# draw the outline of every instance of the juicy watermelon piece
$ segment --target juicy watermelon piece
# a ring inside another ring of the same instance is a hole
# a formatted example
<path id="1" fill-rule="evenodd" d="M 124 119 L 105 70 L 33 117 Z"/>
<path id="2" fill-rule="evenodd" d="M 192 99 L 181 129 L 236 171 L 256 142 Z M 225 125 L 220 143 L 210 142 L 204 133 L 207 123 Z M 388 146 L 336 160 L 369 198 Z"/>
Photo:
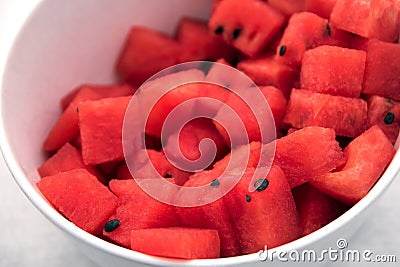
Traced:
<path id="1" fill-rule="evenodd" d="M 400 44 L 388 43 L 377 40 L 369 40 L 367 47 L 367 54 L 366 65 L 363 89 L 362 93 L 369 95 L 378 95 L 396 100 L 400 100 L 400 65 L 397 63 L 400 62 Z"/>
<path id="2" fill-rule="evenodd" d="M 207 22 L 193 18 L 185 17 L 180 20 L 177 31 L 177 40 L 182 44 L 182 50 L 179 61 L 181 62 L 203 60 L 215 61 L 220 58 L 226 58 L 230 62 L 234 61 L 236 55 L 236 51 L 219 37 L 210 32 L 208 27 Z"/>
<path id="3" fill-rule="evenodd" d="M 103 185 L 97 179 L 97 178 L 84 169 L 76 169 L 42 178 L 37 184 L 38 188 L 46 198 L 56 209 L 80 228 L 92 234 L 96 235 L 100 234 L 107 220 L 114 212 L 117 206 L 117 198 Z"/>
<path id="4" fill-rule="evenodd" d="M 218 230 L 219 236 L 221 240 L 221 257 L 228 257 L 240 255 L 240 249 L 228 211 L 222 199 L 219 199 L 207 205 L 192 207 L 182 207 L 176 208 L 178 216 L 182 225 L 187 227 L 202 228 Z M 212 170 L 210 171 L 205 171 L 199 172 L 190 177 L 190 178 L 184 185 L 184 187 L 196 187 L 206 185 L 210 186 L 210 190 L 216 191 L 221 190 L 217 187 L 211 186 L 212 181 L 219 177 L 220 174 L 218 170 Z M 196 199 L 198 196 L 188 191 L 181 191 L 177 194 L 176 198 L 181 200 L 188 199 Z"/>
<path id="5" fill-rule="evenodd" d="M 85 169 L 97 177 L 102 181 L 105 181 L 101 177 L 99 173 L 93 168 L 84 164 L 82 158 L 81 154 L 75 147 L 68 143 L 67 143 L 61 148 L 53 155 L 48 159 L 38 168 L 38 172 L 41 177 L 52 176 L 57 174 L 63 172 L 69 171 L 75 169 Z"/>
<path id="6" fill-rule="evenodd" d="M 307 127 L 296 131 L 286 136 L 276 140 L 276 148 L 274 162 L 277 165 L 283 170 L 292 189 L 293 188 L 304 183 L 309 181 L 312 177 L 316 177 L 325 174 L 346 162 L 338 142 L 335 139 L 335 131 L 331 129 L 319 127 Z"/>
<path id="7" fill-rule="evenodd" d="M 153 229 L 149 229 L 133 230 L 131 233 L 131 249 L 140 252 L 151 255 L 171 258 L 192 259 L 206 259 L 219 258 L 220 243 L 217 231 L 213 230 L 205 229 L 175 228 L 158 228 Z"/>
<path id="8" fill-rule="evenodd" d="M 303 55 L 306 50 L 314 48 L 321 45 L 327 45 L 348 46 L 349 36 L 341 31 L 328 24 L 328 20 L 324 19 L 313 13 L 307 12 L 293 14 L 290 19 L 288 25 L 285 30 L 279 46 L 278 46 L 276 54 L 281 61 L 295 67 L 299 67 L 301 63 Z"/>
<path id="9" fill-rule="evenodd" d="M 301 12 L 305 10 L 305 0 L 269 0 L 268 3 L 270 6 L 282 13 L 288 16 L 290 16 L 294 14 L 295 13 Z"/>
<path id="10" fill-rule="evenodd" d="M 398 40 L 400 27 L 399 12 L 400 7 L 397 0 L 337 0 L 330 18 L 332 24 L 338 28 L 367 38 L 374 38 L 389 42 L 393 42 Z"/>
<path id="11" fill-rule="evenodd" d="M 243 60 L 236 67 L 243 72 L 253 80 L 258 86 L 271 85 L 280 89 L 288 99 L 291 90 L 294 86 L 296 80 L 297 82 L 299 75 L 299 71 L 283 63 L 282 61 L 278 60 L 276 56 L 268 56 L 260 58 Z"/>
<path id="12" fill-rule="evenodd" d="M 116 68 L 122 79 L 136 85 L 139 85 L 152 76 L 163 69 L 179 63 L 180 56 L 182 47 L 179 43 L 163 33 L 140 26 L 134 26 L 130 31 L 124 47 L 118 60 Z"/>
<path id="13" fill-rule="evenodd" d="M 178 164 L 184 160 L 194 161 L 199 160 L 198 165 L 198 166 L 202 165 L 202 169 L 206 169 L 210 166 L 204 166 L 212 155 L 212 151 L 216 148 L 216 153 L 214 159 L 211 164 L 225 156 L 228 151 L 228 148 L 212 121 L 212 120 L 205 118 L 197 118 L 186 124 L 180 131 L 175 133 L 169 137 L 164 149 L 165 153 L 170 157 L 172 161 Z M 207 147 L 204 143 L 200 148 L 200 142 L 205 138 L 211 139 L 213 144 Z M 188 169 L 192 169 L 193 165 L 184 164 Z M 205 160 L 200 160 L 200 158 Z"/>
<path id="14" fill-rule="evenodd" d="M 305 0 L 305 10 L 316 14 L 321 17 L 328 19 L 329 19 L 337 0 Z"/>
<path id="15" fill-rule="evenodd" d="M 132 179 L 133 180 L 114 180 L 110 181 L 110 189 L 118 196 L 118 206 L 114 214 L 107 219 L 112 220 L 120 220 L 120 226 L 112 232 L 103 231 L 103 235 L 104 235 L 122 246 L 129 248 L 130 246 L 130 234 L 132 230 L 140 229 L 170 227 L 179 226 L 174 207 L 160 202 L 147 194 L 137 185 L 136 181 Z M 160 187 L 160 193 L 166 194 L 167 197 L 172 200 L 173 196 L 176 194 L 176 190 L 169 191 Z"/>
<path id="16" fill-rule="evenodd" d="M 370 127 L 374 125 L 378 125 L 393 145 L 395 143 L 399 135 L 400 126 L 399 123 L 393 123 L 389 124 L 385 123 L 385 118 L 394 106 L 400 103 L 393 101 L 393 100 L 378 96 L 370 96 L 367 101 L 368 105 L 368 122 L 367 127 Z"/>
<path id="17" fill-rule="evenodd" d="M 317 177 L 312 177 L 312 185 L 321 191 L 346 204 L 351 205 L 355 204 L 365 196 L 379 178 L 386 167 L 390 162 L 395 154 L 395 150 L 393 146 L 379 127 L 375 125 L 354 140 L 345 148 L 344 152 L 347 159 L 346 163 L 340 171 L 328 173 Z"/>
<path id="18" fill-rule="evenodd" d="M 223 199 L 230 213 L 233 223 L 241 248 L 243 254 L 255 253 L 264 248 L 265 245 L 271 248 L 287 243 L 298 238 L 301 233 L 301 228 L 295 204 L 290 189 L 289 185 L 282 170 L 276 166 L 272 166 L 267 176 L 261 180 L 260 187 L 255 191 L 250 194 L 249 189 L 250 184 L 255 169 L 248 169 L 237 185 Z"/>
<path id="19" fill-rule="evenodd" d="M 108 98 L 100 100 L 83 102 L 78 106 L 79 110 L 79 116 L 80 134 L 82 141 L 82 154 L 84 163 L 88 165 L 94 165 L 107 162 L 123 160 L 124 158 L 122 143 L 122 129 L 125 113 L 131 98 L 130 96 L 126 97 Z"/>
<path id="20" fill-rule="evenodd" d="M 349 137 L 355 137 L 361 134 L 366 129 L 367 115 L 367 102 L 361 99 L 350 98 L 339 96 L 333 96 L 326 94 L 315 93 L 307 90 L 299 89 L 294 89 L 291 94 L 284 122 L 295 128 L 301 128 L 309 126 L 318 126 L 335 129 L 337 135 Z"/>
<path id="21" fill-rule="evenodd" d="M 307 235 L 321 228 L 334 220 L 345 212 L 348 208 L 347 206 L 336 200 L 322 193 L 316 189 L 308 183 L 292 189 L 293 196 L 295 201 L 300 220 L 301 225 L 303 230 L 303 236 Z"/>
<path id="22" fill-rule="evenodd" d="M 334 46 L 321 46 L 314 49 L 309 50 L 304 53 L 303 57 L 300 77 L 301 87 L 316 92 L 334 95 L 359 98 L 361 93 L 364 75 L 366 57 L 366 53 L 362 51 Z"/>
<path id="23" fill-rule="evenodd" d="M 62 147 L 64 144 L 73 140 L 79 132 L 79 122 L 77 110 L 79 103 L 91 100 L 96 100 L 113 97 L 132 95 L 136 91 L 133 87 L 126 85 L 84 85 L 72 91 L 77 91 L 73 99 L 51 130 L 45 140 L 43 147 L 45 151 L 55 151 Z M 67 94 L 67 98 L 72 97 Z"/>
<path id="24" fill-rule="evenodd" d="M 283 27 L 285 22 L 284 16 L 270 7 L 268 4 L 258 0 L 249 0 L 245 1 L 241 0 L 223 0 L 217 7 L 210 19 L 209 26 L 216 35 L 222 35 L 225 41 L 232 44 L 235 47 L 242 52 L 251 57 L 258 55 L 270 43 Z"/>

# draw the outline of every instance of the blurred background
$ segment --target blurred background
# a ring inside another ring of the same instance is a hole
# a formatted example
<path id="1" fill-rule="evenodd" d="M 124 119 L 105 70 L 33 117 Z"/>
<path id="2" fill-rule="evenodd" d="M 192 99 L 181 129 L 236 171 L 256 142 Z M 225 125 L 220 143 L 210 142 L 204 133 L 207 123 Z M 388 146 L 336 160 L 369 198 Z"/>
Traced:
<path id="1" fill-rule="evenodd" d="M 88 260 L 69 240 L 66 236 L 39 213 L 18 188 L 7 168 L 2 157 L 0 159 L 0 267 L 45 267 L 49 266 L 54 267 L 74 266 L 87 267 L 95 267 L 96 265 Z M 376 203 L 375 212 L 353 237 L 342 237 L 348 240 L 348 249 L 370 250 L 376 255 L 396 255 L 398 263 L 388 263 L 374 264 L 374 266 L 400 266 L 400 231 L 398 227 L 400 223 L 400 180 L 399 177 L 380 200 Z M 36 4 L 41 1 L 35 0 L 0 0 L 0 72 L 1 74 L 12 42 L 22 24 Z M 355 266 L 355 263 L 327 263 L 326 266 Z M 332 244 L 333 248 L 337 244 Z M 365 263 L 359 264 L 365 266 Z"/>

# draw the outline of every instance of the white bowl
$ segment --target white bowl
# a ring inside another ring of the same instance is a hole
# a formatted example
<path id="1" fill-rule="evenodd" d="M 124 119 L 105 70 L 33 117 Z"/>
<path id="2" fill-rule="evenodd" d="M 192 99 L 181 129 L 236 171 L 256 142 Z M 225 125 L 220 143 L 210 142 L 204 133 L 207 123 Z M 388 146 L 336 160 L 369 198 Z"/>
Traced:
<path id="1" fill-rule="evenodd" d="M 130 26 L 138 24 L 172 33 L 176 23 L 182 15 L 190 15 L 207 19 L 212 0 L 145 0 L 100 0 L 71 1 L 57 0 L 46 0 L 38 4 L 27 21 L 20 30 L 9 55 L 1 82 L 2 86 L 0 106 L 1 111 L 0 136 L 1 148 L 5 159 L 17 183 L 33 204 L 50 220 L 74 240 L 91 259 L 103 266 L 129 266 L 146 265 L 169 266 L 241 266 L 266 265 L 258 259 L 258 254 L 254 254 L 231 258 L 206 260 L 181 261 L 165 259 L 149 256 L 114 245 L 88 234 L 67 220 L 49 205 L 39 192 L 35 184 L 39 177 L 35 170 L 45 158 L 41 145 L 48 130 L 60 114 L 59 99 L 69 90 L 82 83 L 102 83 L 111 82 L 115 79 L 113 70 L 114 64 Z M 306 249 L 314 249 L 318 251 L 336 246 L 336 241 L 340 238 L 348 239 L 373 209 L 374 202 L 388 187 L 396 176 L 400 168 L 400 154 L 398 153 L 381 178 L 368 195 L 343 215 L 325 227 L 307 236 L 270 251 L 286 251 Z M 276 258 L 268 264 L 276 266 L 286 264 Z"/>

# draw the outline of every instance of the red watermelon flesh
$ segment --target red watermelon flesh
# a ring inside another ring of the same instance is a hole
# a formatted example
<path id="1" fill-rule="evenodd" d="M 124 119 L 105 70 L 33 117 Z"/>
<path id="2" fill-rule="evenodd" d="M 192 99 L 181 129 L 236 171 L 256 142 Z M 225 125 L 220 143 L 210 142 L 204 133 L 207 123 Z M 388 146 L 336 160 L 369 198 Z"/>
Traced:
<path id="1" fill-rule="evenodd" d="M 186 124 L 179 132 L 175 133 L 169 137 L 164 149 L 165 154 L 169 156 L 172 161 L 178 164 L 184 160 L 194 161 L 199 160 L 198 164 L 206 164 L 207 160 L 212 156 L 212 152 L 215 147 L 216 151 L 214 159 L 209 163 L 212 163 L 220 159 L 227 154 L 228 148 L 223 139 L 217 130 L 211 119 L 203 118 L 197 118 Z M 200 146 L 200 142 L 207 138 L 214 143 L 209 146 L 205 143 Z M 207 169 L 209 166 L 202 165 L 203 169 Z M 190 167 L 189 165 L 183 164 L 183 167 Z M 181 152 L 184 158 L 180 156 Z"/>
<path id="2" fill-rule="evenodd" d="M 311 12 L 312 12 L 323 18 L 329 19 L 335 4 L 336 4 L 337 0 L 305 0 L 305 10 Z"/>
<path id="3" fill-rule="evenodd" d="M 368 128 L 374 125 L 378 125 L 393 145 L 395 143 L 399 135 L 400 126 L 398 122 L 396 122 L 389 124 L 385 123 L 385 118 L 387 115 L 395 105 L 398 105 L 398 102 L 393 101 L 393 100 L 378 96 L 370 96 L 367 101 L 368 105 Z"/>
<path id="4" fill-rule="evenodd" d="M 346 162 L 338 142 L 335 139 L 335 132 L 333 129 L 318 127 L 307 127 L 296 131 L 286 136 L 276 140 L 276 148 L 274 162 L 277 165 L 283 170 L 289 183 L 292 188 L 309 181 L 312 177 L 316 177 L 325 174 Z"/>
<path id="5" fill-rule="evenodd" d="M 237 68 L 246 74 L 250 78 L 259 86 L 271 85 L 276 87 L 280 89 L 287 98 L 289 97 L 291 89 L 294 87 L 295 81 L 297 81 L 299 76 L 299 71 L 285 64 L 276 57 L 278 56 L 268 55 L 269 56 L 253 59 L 249 59 L 241 61 L 237 66 Z"/>
<path id="6" fill-rule="evenodd" d="M 322 193 L 316 189 L 308 183 L 302 185 L 292 189 L 293 196 L 295 201 L 300 220 L 301 225 L 303 230 L 303 236 L 307 235 L 321 228 L 331 222 L 338 217 L 344 213 L 349 207 L 336 200 Z"/>
<path id="7" fill-rule="evenodd" d="M 400 44 L 388 43 L 377 40 L 369 40 L 367 47 L 367 54 L 366 65 L 363 89 L 362 93 L 369 95 L 378 95 L 400 101 L 400 63 Z"/>
<path id="8" fill-rule="evenodd" d="M 165 68 L 172 66 L 178 63 L 182 48 L 179 43 L 163 33 L 140 26 L 134 26 L 130 31 L 121 54 L 118 60 L 116 68 L 122 79 L 138 86 L 153 75 Z"/>
<path id="9" fill-rule="evenodd" d="M 76 169 L 42 178 L 37 184 L 40 191 L 55 208 L 80 228 L 92 234 L 96 235 L 100 234 L 109 217 L 113 214 L 117 206 L 117 198 L 103 185 L 98 181 L 96 177 L 92 175 L 85 169 Z"/>
<path id="10" fill-rule="evenodd" d="M 333 25 L 340 29 L 368 38 L 374 38 L 390 42 L 397 41 L 399 37 L 400 24 L 399 13 L 400 7 L 397 0 L 337 0 L 337 1 L 331 14 L 330 20 Z"/>
<path id="11" fill-rule="evenodd" d="M 209 26 L 214 33 L 223 37 L 226 42 L 230 43 L 239 50 L 248 56 L 253 57 L 261 53 L 274 38 L 284 26 L 285 20 L 284 16 L 269 6 L 268 4 L 258 0 L 249 0 L 245 1 L 241 0 L 223 0 L 217 7 L 210 19 Z"/>
<path id="12" fill-rule="evenodd" d="M 110 181 L 110 188 L 115 194 L 119 195 L 118 200 L 118 206 L 114 214 L 107 219 L 112 220 L 120 220 L 120 226 L 112 232 L 103 231 L 104 235 L 122 246 L 129 248 L 130 246 L 130 234 L 132 230 L 163 227 L 173 227 L 179 225 L 176 215 L 174 207 L 160 202 L 149 195 L 142 190 L 133 179 L 131 180 L 116 180 Z M 172 197 L 176 194 L 176 190 L 169 191 L 160 189 L 160 191 L 172 200 Z"/>
<path id="13" fill-rule="evenodd" d="M 277 49 L 276 54 L 281 61 L 294 67 L 299 67 L 301 64 L 302 58 L 305 51 L 322 45 L 327 45 L 348 46 L 349 36 L 341 31 L 336 29 L 329 24 L 328 25 L 328 20 L 324 19 L 313 13 L 307 12 L 302 12 L 292 15 L 282 37 L 280 44 Z"/>
<path id="14" fill-rule="evenodd" d="M 364 75 L 366 57 L 366 53 L 362 51 L 334 46 L 321 46 L 316 48 L 306 51 L 303 56 L 301 71 L 300 75 L 301 87 L 316 92 L 334 95 L 359 98 L 361 93 Z"/>
<path id="15" fill-rule="evenodd" d="M 72 141 L 79 132 L 79 121 L 77 111 L 78 104 L 85 101 L 122 96 L 133 95 L 135 91 L 133 87 L 126 85 L 109 85 L 105 86 L 97 85 L 83 85 L 77 89 L 76 94 L 54 126 L 49 133 L 44 142 L 43 147 L 46 151 L 56 151 L 66 143 Z"/>
<path id="16" fill-rule="evenodd" d="M 270 6 L 282 13 L 288 16 L 291 16 L 292 14 L 304 11 L 305 7 L 305 1 L 303 0 L 269 0 L 268 3 Z"/>
<path id="17" fill-rule="evenodd" d="M 367 116 L 367 102 L 361 99 L 350 98 L 339 96 L 334 96 L 326 94 L 315 93 L 304 89 L 293 89 L 289 102 L 286 115 L 283 122 L 288 124 L 295 128 L 301 128 L 309 126 L 318 126 L 335 129 L 337 135 L 349 137 L 355 137 L 362 133 L 366 128 Z"/>
<path id="18" fill-rule="evenodd" d="M 107 162 L 123 160 L 124 156 L 122 146 L 122 129 L 125 112 L 132 97 L 128 96 L 129 97 L 106 98 L 101 100 L 82 102 L 79 106 L 79 116 L 80 134 L 82 141 L 82 154 L 84 163 L 88 165 L 94 165 Z"/>
<path id="19" fill-rule="evenodd" d="M 216 230 L 202 229 L 180 228 L 155 228 L 151 229 L 132 230 L 131 234 L 131 249 L 140 252 L 151 255 L 171 258 L 192 259 L 208 259 L 219 258 L 220 242 L 218 234 Z"/>
<path id="20" fill-rule="evenodd" d="M 345 148 L 344 152 L 347 159 L 345 166 L 340 171 L 336 172 L 327 173 L 323 175 L 311 178 L 312 185 L 321 191 L 342 202 L 349 205 L 353 205 L 363 198 L 373 186 L 392 159 L 396 151 L 393 146 L 379 127 L 375 125 L 354 140 Z"/>
<path id="21" fill-rule="evenodd" d="M 266 245 L 270 248 L 276 247 L 296 239 L 301 235 L 301 227 L 292 194 L 288 183 L 282 170 L 276 166 L 272 166 L 267 176 L 260 181 L 256 191 L 249 193 L 249 187 L 254 173 L 254 169 L 248 169 L 234 189 L 226 195 L 223 199 L 231 217 L 241 248 L 243 254 L 255 253 L 261 250 Z"/>
<path id="22" fill-rule="evenodd" d="M 206 205 L 194 207 L 177 207 L 176 210 L 179 218 L 182 225 L 188 227 L 212 229 L 218 230 L 221 241 L 221 257 L 228 257 L 240 255 L 240 248 L 233 228 L 232 221 L 229 216 L 228 212 L 222 199 L 219 199 Z M 214 180 L 218 178 L 220 174 L 218 170 L 213 170 L 209 171 L 205 171 L 199 172 L 190 177 L 190 178 L 184 185 L 184 187 L 196 187 L 206 185 L 210 187 L 210 190 L 218 191 L 214 193 L 219 193 L 219 187 L 211 185 Z M 177 194 L 176 199 L 187 200 L 193 200 L 197 198 L 207 198 L 208 196 L 203 195 L 199 196 L 189 191 L 181 191 Z M 213 192 L 211 192 L 209 197 L 212 197 Z"/>
<path id="23" fill-rule="evenodd" d="M 222 39 L 210 32 L 206 21 L 199 20 L 194 18 L 184 17 L 180 21 L 177 27 L 177 40 L 182 44 L 182 50 L 179 61 L 181 62 L 203 60 L 215 61 L 220 58 L 226 58 L 230 63 L 236 58 L 236 51 L 226 43 Z"/>

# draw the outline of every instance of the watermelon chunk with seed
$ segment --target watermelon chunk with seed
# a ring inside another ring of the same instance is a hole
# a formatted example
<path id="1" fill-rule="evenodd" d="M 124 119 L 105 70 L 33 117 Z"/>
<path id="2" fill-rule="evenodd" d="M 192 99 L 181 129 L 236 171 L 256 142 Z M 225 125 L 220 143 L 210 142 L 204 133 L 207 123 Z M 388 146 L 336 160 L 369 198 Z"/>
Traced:
<path id="1" fill-rule="evenodd" d="M 134 26 L 130 31 L 116 66 L 117 71 L 122 78 L 122 79 L 138 86 L 153 75 L 165 68 L 175 65 L 179 62 L 182 47 L 179 43 L 163 33 L 144 27 L 138 26 Z"/>
<path id="2" fill-rule="evenodd" d="M 269 0 L 268 3 L 270 6 L 282 13 L 288 16 L 290 16 L 296 13 L 304 11 L 305 7 L 305 1 L 303 0 Z"/>
<path id="3" fill-rule="evenodd" d="M 295 83 L 298 79 L 299 75 L 299 71 L 295 68 L 293 68 L 283 63 L 282 61 L 278 60 L 276 56 L 270 55 L 269 56 L 252 59 L 243 60 L 237 65 L 237 69 L 241 70 L 259 86 L 271 85 L 276 87 L 280 89 L 287 98 L 289 97 L 291 89 L 294 87 Z"/>
<path id="4" fill-rule="evenodd" d="M 276 148 L 274 162 L 277 165 L 283 170 L 289 183 L 292 188 L 307 182 L 313 177 L 316 177 L 325 174 L 341 165 L 346 161 L 339 145 L 335 138 L 335 131 L 329 128 L 315 127 L 307 127 L 296 131 L 286 136 L 276 140 Z"/>
<path id="5" fill-rule="evenodd" d="M 291 94 L 284 122 L 295 128 L 301 128 L 309 126 L 318 126 L 335 129 L 337 135 L 349 137 L 356 137 L 365 131 L 367 119 L 367 103 L 362 99 L 351 98 L 317 93 L 302 89 L 294 89 Z"/>
<path id="6" fill-rule="evenodd" d="M 321 46 L 316 48 L 306 51 L 303 56 L 300 78 L 301 83 L 301 87 L 316 92 L 334 95 L 359 98 L 361 93 L 364 75 L 366 57 L 366 53 L 362 51 L 334 46 Z"/>
<path id="7" fill-rule="evenodd" d="M 180 20 L 177 31 L 177 39 L 182 46 L 181 54 L 179 60 L 180 62 L 204 60 L 214 61 L 221 58 L 226 58 L 230 62 L 234 61 L 236 55 L 236 51 L 219 37 L 210 32 L 208 27 L 207 22 L 193 18 L 185 17 Z"/>
<path id="8" fill-rule="evenodd" d="M 261 53 L 274 38 L 284 26 L 285 20 L 284 16 L 269 6 L 268 4 L 258 0 L 249 0 L 245 1 L 241 0 L 223 0 L 217 7 L 210 19 L 209 26 L 216 35 L 221 35 L 226 42 L 230 43 L 239 50 L 249 56 L 253 57 Z"/>
<path id="9" fill-rule="evenodd" d="M 45 151 L 54 151 L 59 149 L 66 143 L 71 141 L 79 134 L 79 121 L 77 111 L 78 103 L 91 100 L 97 100 L 105 98 L 133 95 L 136 89 L 127 85 L 83 85 L 76 89 L 76 93 L 66 109 L 50 131 L 44 142 L 43 147 Z M 67 95 L 68 99 L 72 96 Z M 65 102 L 70 100 L 64 100 Z"/>
<path id="10" fill-rule="evenodd" d="M 82 154 L 84 163 L 88 165 L 94 165 L 114 161 L 119 161 L 124 159 L 124 155 L 122 145 L 122 130 L 125 113 L 131 98 L 129 95 L 128 97 L 106 98 L 101 100 L 82 102 L 79 106 L 79 118 L 80 134 L 82 142 Z"/>
<path id="11" fill-rule="evenodd" d="M 242 253 L 246 254 L 258 252 L 266 245 L 270 248 L 276 247 L 294 240 L 300 236 L 301 232 L 301 227 L 290 187 L 282 170 L 276 166 L 272 166 L 267 176 L 259 180 L 253 185 L 250 184 L 255 169 L 248 169 L 234 189 L 223 198 L 233 222 L 233 225 L 241 247 Z M 251 193 L 249 191 L 249 186 L 257 187 L 257 190 Z"/>
<path id="12" fill-rule="evenodd" d="M 84 169 L 76 169 L 42 178 L 37 184 L 40 191 L 53 206 L 61 213 L 76 225 L 82 229 L 92 234 L 96 235 L 100 234 L 109 217 L 113 214 L 117 206 L 117 198 L 103 185 L 97 179 L 97 178 Z"/>
<path id="13" fill-rule="evenodd" d="M 399 13 L 400 7 L 397 0 L 337 0 L 337 1 L 331 14 L 330 20 L 333 25 L 340 29 L 368 38 L 374 38 L 390 42 L 397 41 L 399 37 L 400 24 Z"/>
<path id="14" fill-rule="evenodd" d="M 365 73 L 363 88 L 362 93 L 369 95 L 378 95 L 400 101 L 400 65 L 397 63 L 400 62 L 400 44 L 383 42 L 378 40 L 370 40 L 367 45 L 367 53 Z"/>
<path id="15" fill-rule="evenodd" d="M 131 234 L 131 249 L 140 252 L 151 255 L 164 257 L 186 259 L 208 259 L 219 258 L 219 247 L 220 247 L 218 234 L 216 230 L 185 228 L 155 228 L 151 229 L 132 230 Z"/>
<path id="16" fill-rule="evenodd" d="M 293 196 L 295 201 L 300 220 L 301 225 L 303 230 L 303 236 L 307 235 L 319 229 L 328 224 L 337 218 L 345 212 L 349 207 L 338 201 L 324 194 L 316 189 L 308 183 L 302 185 L 292 189 Z"/>
<path id="17" fill-rule="evenodd" d="M 177 207 L 176 210 L 179 218 L 182 225 L 188 227 L 213 229 L 218 231 L 221 242 L 221 257 L 228 257 L 240 255 L 240 247 L 233 228 L 232 221 L 228 213 L 228 211 L 222 199 L 219 199 L 211 203 L 202 206 L 192 207 Z M 190 177 L 188 181 L 184 185 L 184 187 L 196 187 L 205 185 L 209 186 L 210 190 L 219 191 L 218 186 L 211 186 L 212 182 L 220 176 L 219 170 L 211 170 L 209 171 L 205 171 L 199 172 Z M 185 200 L 193 200 L 199 197 L 203 198 L 208 196 L 199 196 L 189 191 L 181 191 L 177 194 L 176 199 Z M 212 193 L 210 193 L 210 194 L 212 198 Z"/>
<path id="18" fill-rule="evenodd" d="M 346 204 L 351 205 L 355 204 L 365 196 L 379 178 L 395 154 L 395 150 L 393 146 L 379 127 L 375 125 L 370 128 L 360 136 L 356 138 L 345 148 L 344 152 L 347 160 L 343 168 L 336 172 L 327 173 L 316 177 L 312 177 L 311 181 L 312 185 L 322 192 L 327 194 L 336 199 Z"/>
<path id="19" fill-rule="evenodd" d="M 110 181 L 110 189 L 118 196 L 118 206 L 114 214 L 110 215 L 109 220 L 120 220 L 120 226 L 112 232 L 103 231 L 103 235 L 104 235 L 122 246 L 128 248 L 130 247 L 130 234 L 132 230 L 141 229 L 179 226 L 174 207 L 158 201 L 143 191 L 136 182 L 136 180 L 114 180 Z M 171 200 L 176 193 L 175 189 L 169 191 L 160 187 L 159 193 L 163 193 Z"/>
<path id="20" fill-rule="evenodd" d="M 398 122 L 389 123 L 384 121 L 387 115 L 392 109 L 394 106 L 399 105 L 399 103 L 390 99 L 378 96 L 371 96 L 367 99 L 368 107 L 368 122 L 367 127 L 370 127 L 374 125 L 378 125 L 393 145 L 395 143 L 399 135 L 400 126 Z"/>
<path id="21" fill-rule="evenodd" d="M 337 0 L 305 0 L 305 10 L 309 12 L 312 12 L 323 18 L 329 19 Z"/>

